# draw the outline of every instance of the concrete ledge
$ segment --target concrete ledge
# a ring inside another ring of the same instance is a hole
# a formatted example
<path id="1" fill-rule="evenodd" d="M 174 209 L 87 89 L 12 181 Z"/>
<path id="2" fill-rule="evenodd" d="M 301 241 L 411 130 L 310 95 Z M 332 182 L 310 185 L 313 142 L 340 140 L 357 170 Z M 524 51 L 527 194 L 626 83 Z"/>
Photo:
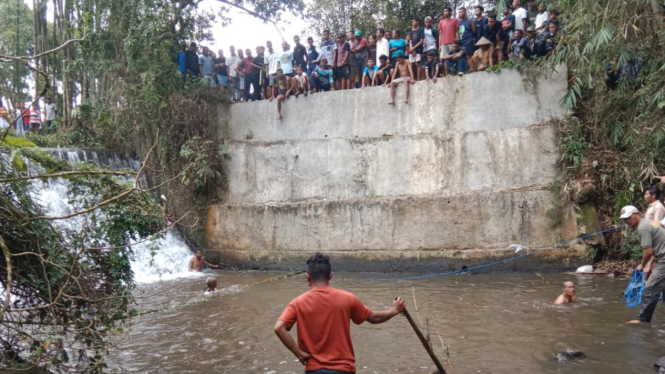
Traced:
<path id="1" fill-rule="evenodd" d="M 219 107 L 218 135 L 222 138 L 245 139 L 249 134 L 254 140 L 265 141 L 308 139 L 343 139 L 380 137 L 385 134 L 398 135 L 411 135 L 428 134 L 444 136 L 452 132 L 470 132 L 522 127 L 538 123 L 551 118 L 561 118 L 565 112 L 559 104 L 567 89 L 567 70 L 565 65 L 561 65 L 549 80 L 544 77 L 530 79 L 512 69 L 505 69 L 498 73 L 481 72 L 464 76 L 440 79 L 436 84 L 429 82 L 419 82 L 411 86 L 410 105 L 403 104 L 403 86 L 397 88 L 396 107 L 388 106 L 389 89 L 382 87 L 319 93 L 304 97 L 288 99 L 283 105 L 284 121 L 277 121 L 276 102 L 263 101 Z"/>
<path id="2" fill-rule="evenodd" d="M 500 190 L 550 183 L 556 174 L 558 155 L 554 130 L 550 125 L 511 129 L 449 134 L 445 136 L 428 135 L 410 136 L 385 136 L 377 138 L 335 139 L 265 142 L 231 140 L 226 142 L 232 159 L 224 164 L 229 183 L 225 200 L 236 202 L 294 201 L 313 198 L 342 199 L 378 196 L 438 195 L 491 189 Z"/>
<path id="3" fill-rule="evenodd" d="M 547 211 L 551 205 L 551 193 L 541 188 L 540 190 L 495 192 L 491 194 L 459 194 L 448 196 L 391 197 L 385 198 L 330 201 L 313 201 L 270 204 L 237 205 L 229 204 L 211 206 L 208 211 L 206 231 L 206 247 L 216 250 L 238 250 L 250 253 L 291 251 L 295 252 L 332 251 L 348 252 L 365 251 L 383 252 L 388 256 L 399 256 L 400 251 L 416 250 L 431 251 L 481 250 L 503 250 L 515 242 L 533 248 L 547 247 L 558 241 L 556 231 L 549 228 Z"/>
<path id="4" fill-rule="evenodd" d="M 346 252 L 324 251 L 330 256 L 334 271 L 355 271 L 388 273 L 384 276 L 378 274 L 372 278 L 386 278 L 406 276 L 414 274 L 447 272 L 453 270 L 460 270 L 463 266 L 472 267 L 514 257 L 514 252 L 507 250 L 486 251 L 478 250 L 460 251 L 404 251 L 388 256 L 383 252 L 364 251 L 354 252 Z M 304 270 L 307 259 L 315 252 L 286 252 L 223 250 L 209 250 L 204 254 L 208 260 L 221 263 L 224 268 L 263 270 L 276 270 L 299 271 Z M 582 251 L 566 248 L 558 248 L 537 253 L 526 257 L 473 271 L 473 274 L 521 272 L 557 272 L 575 269 L 589 262 Z"/>

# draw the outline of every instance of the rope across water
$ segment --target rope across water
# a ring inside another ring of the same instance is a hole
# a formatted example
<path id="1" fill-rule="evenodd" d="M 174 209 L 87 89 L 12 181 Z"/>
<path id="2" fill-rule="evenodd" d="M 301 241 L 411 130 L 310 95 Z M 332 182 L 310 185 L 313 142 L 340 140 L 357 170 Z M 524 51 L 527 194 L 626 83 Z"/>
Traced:
<path id="1" fill-rule="evenodd" d="M 522 255 L 516 256 L 493 262 L 468 268 L 438 273 L 415 276 L 402 277 L 398 278 L 386 278 L 366 279 L 363 281 L 372 282 L 388 282 L 392 281 L 415 280 L 441 276 L 457 274 L 501 264 L 519 259 L 541 252 L 565 245 L 575 241 L 618 230 L 626 227 L 626 225 L 622 225 L 620 226 L 616 226 L 590 234 L 583 235 L 576 238 L 559 242 L 551 246 L 533 251 Z"/>

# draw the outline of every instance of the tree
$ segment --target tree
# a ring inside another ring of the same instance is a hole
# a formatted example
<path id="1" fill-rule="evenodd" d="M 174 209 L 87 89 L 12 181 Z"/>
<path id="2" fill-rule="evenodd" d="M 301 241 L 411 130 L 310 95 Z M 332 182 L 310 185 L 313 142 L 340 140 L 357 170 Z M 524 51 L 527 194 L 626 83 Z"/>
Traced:
<path id="1" fill-rule="evenodd" d="M 29 55 L 34 49 L 32 26 L 33 17 L 32 12 L 23 1 L 9 0 L 0 0 L 0 44 L 0 54 L 7 55 Z M 9 62 L 5 63 L 0 63 L 0 96 L 8 97 L 13 103 L 28 101 L 29 97 L 27 80 L 31 73 L 26 65 L 16 62 Z"/>

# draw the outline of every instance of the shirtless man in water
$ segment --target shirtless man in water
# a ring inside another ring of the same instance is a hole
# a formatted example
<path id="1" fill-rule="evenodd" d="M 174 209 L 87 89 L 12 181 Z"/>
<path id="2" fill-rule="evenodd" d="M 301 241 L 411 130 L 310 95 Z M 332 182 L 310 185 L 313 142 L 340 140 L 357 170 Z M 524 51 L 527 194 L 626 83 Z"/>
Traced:
<path id="1" fill-rule="evenodd" d="M 577 301 L 577 297 L 575 295 L 575 284 L 571 281 L 567 281 L 563 283 L 563 291 L 561 295 L 555 300 L 554 305 L 558 305 L 570 303 Z"/>
<path id="2" fill-rule="evenodd" d="M 390 84 L 391 96 L 391 100 L 388 105 L 394 105 L 395 90 L 396 86 L 402 83 L 405 83 L 405 104 L 408 104 L 410 87 L 409 84 L 415 84 L 414 76 L 411 64 L 405 60 L 404 56 L 401 53 L 396 56 L 397 61 L 394 69 L 392 75 Z M 388 82 L 383 85 L 387 86 Z"/>
<path id="3" fill-rule="evenodd" d="M 197 251 L 195 256 L 190 260 L 189 265 L 189 271 L 202 271 L 202 270 L 204 264 L 209 267 L 216 269 L 220 267 L 218 265 L 214 265 L 206 261 L 203 257 L 203 254 L 201 250 Z"/>

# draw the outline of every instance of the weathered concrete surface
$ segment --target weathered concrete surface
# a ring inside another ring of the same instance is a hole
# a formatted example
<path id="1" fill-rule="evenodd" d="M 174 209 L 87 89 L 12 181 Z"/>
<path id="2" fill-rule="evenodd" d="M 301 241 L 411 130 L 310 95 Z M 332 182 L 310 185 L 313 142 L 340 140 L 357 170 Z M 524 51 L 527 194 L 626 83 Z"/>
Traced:
<path id="1" fill-rule="evenodd" d="M 550 125 L 480 132 L 454 133 L 447 136 L 429 135 L 396 136 L 375 138 L 298 140 L 269 142 L 227 140 L 226 144 L 233 159 L 227 163 L 228 189 L 227 201 L 235 202 L 263 202 L 290 201 L 315 198 L 344 199 L 377 196 L 404 196 L 435 195 L 487 190 L 502 190 L 549 183 L 555 174 L 558 155 L 554 131 Z"/>
<path id="2" fill-rule="evenodd" d="M 483 73 L 440 80 L 436 84 L 420 82 L 412 86 L 410 105 L 400 102 L 403 88 L 398 89 L 397 106 L 387 106 L 389 91 L 383 88 L 323 93 L 287 100 L 283 106 L 284 121 L 276 121 L 276 103 L 259 102 L 221 107 L 218 133 L 233 157 L 226 165 L 228 188 L 221 204 L 209 207 L 205 236 L 208 248 L 224 259 L 260 267 L 278 263 L 286 265 L 317 250 L 335 253 L 348 264 L 389 261 L 400 258 L 416 259 L 413 266 L 450 266 L 450 259 L 473 261 L 508 255 L 505 251 L 510 244 L 519 243 L 530 248 L 546 247 L 560 240 L 560 231 L 551 229 L 547 213 L 552 204 L 547 186 L 556 175 L 558 154 L 554 129 L 547 121 L 565 115 L 559 103 L 567 87 L 567 72 L 563 66 L 550 78 L 526 79 L 515 71 L 505 70 L 498 74 Z M 570 252 L 561 252 L 557 264 L 570 260 Z M 430 260 L 420 262 L 421 254 Z"/>

